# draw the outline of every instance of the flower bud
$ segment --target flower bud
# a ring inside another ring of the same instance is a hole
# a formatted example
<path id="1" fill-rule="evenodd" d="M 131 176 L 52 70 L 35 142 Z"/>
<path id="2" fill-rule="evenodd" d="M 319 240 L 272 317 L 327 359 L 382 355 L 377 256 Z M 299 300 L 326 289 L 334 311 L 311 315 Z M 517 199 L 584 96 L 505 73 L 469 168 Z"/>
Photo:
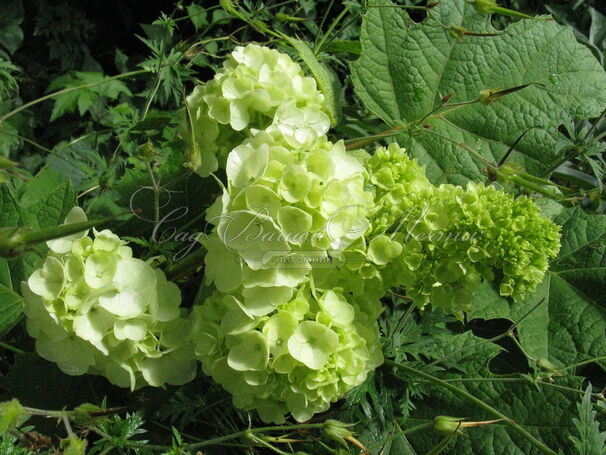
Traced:
<path id="1" fill-rule="evenodd" d="M 493 89 L 487 89 L 480 91 L 479 98 L 480 103 L 487 105 L 491 104 L 499 99 L 503 96 L 500 93 L 502 89 L 497 88 Z"/>
<path id="2" fill-rule="evenodd" d="M 482 13 L 489 13 L 494 12 L 494 8 L 498 5 L 497 4 L 495 0 L 475 0 L 473 4 L 475 9 L 479 12 Z"/>
<path id="3" fill-rule="evenodd" d="M 338 421 L 333 419 L 325 420 L 325 426 L 323 430 L 327 436 L 345 447 L 347 447 L 345 440 L 352 437 L 354 433 L 347 428 L 354 426 L 354 424 L 349 424 Z"/>
<path id="4" fill-rule="evenodd" d="M 448 416 L 437 416 L 433 422 L 433 427 L 438 431 L 445 433 L 462 433 L 462 429 L 468 427 L 473 427 L 492 424 L 507 420 L 509 419 L 500 419 L 484 421 L 467 421 L 463 418 L 452 417 Z"/>
<path id="5" fill-rule="evenodd" d="M 536 359 L 536 363 L 540 370 L 547 373 L 550 376 L 561 376 L 561 374 L 557 367 L 551 362 L 547 359 L 543 358 Z"/>
<path id="6" fill-rule="evenodd" d="M 449 29 L 452 36 L 456 38 L 463 38 L 468 32 L 469 31 L 465 28 L 460 26 L 451 26 Z"/>
<path id="7" fill-rule="evenodd" d="M 464 419 L 463 418 L 459 418 L 447 416 L 438 416 L 434 418 L 433 425 L 434 429 L 440 432 L 449 433 L 460 432 L 461 427 Z"/>

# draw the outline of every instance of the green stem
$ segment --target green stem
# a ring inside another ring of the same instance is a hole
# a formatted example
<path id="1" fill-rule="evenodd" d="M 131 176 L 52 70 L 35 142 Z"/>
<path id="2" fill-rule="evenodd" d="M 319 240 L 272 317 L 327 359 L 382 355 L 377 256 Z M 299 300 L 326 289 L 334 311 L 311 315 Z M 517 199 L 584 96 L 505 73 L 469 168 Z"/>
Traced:
<path id="1" fill-rule="evenodd" d="M 322 37 L 315 47 L 314 52 L 317 55 L 321 52 L 326 41 L 329 36 L 331 35 L 338 24 L 345 16 L 349 11 L 346 6 L 333 21 L 330 26 L 326 32 Z"/>
<path id="2" fill-rule="evenodd" d="M 462 398 L 474 404 L 487 412 L 500 419 L 504 419 L 506 424 L 522 436 L 543 453 L 550 455 L 556 455 L 558 454 L 536 438 L 522 427 L 514 422 L 508 417 L 486 403 L 464 390 L 436 377 L 403 364 L 390 360 L 385 360 L 385 365 L 395 367 L 415 376 L 421 377 L 435 384 L 445 388 Z"/>
<path id="3" fill-rule="evenodd" d="M 183 446 L 183 449 L 192 450 L 214 445 L 220 445 L 226 441 L 243 437 L 252 434 L 268 431 L 284 431 L 302 429 L 324 428 L 326 424 L 322 423 L 316 424 L 303 424 L 280 426 L 273 426 L 248 429 L 227 435 Z M 154 450 L 167 450 L 172 448 L 168 446 L 146 444 L 135 441 L 126 441 L 125 446 L 134 448 L 138 448 Z"/>
<path id="4" fill-rule="evenodd" d="M 536 20 L 540 20 L 540 19 L 520 12 L 501 7 L 497 6 L 496 6 L 492 9 L 494 13 L 496 13 L 513 17 L 518 17 L 526 19 Z"/>
<path id="5" fill-rule="evenodd" d="M 595 121 L 587 132 L 584 137 L 586 141 L 589 137 L 595 130 L 600 122 L 606 115 L 606 108 Z"/>
<path id="6" fill-rule="evenodd" d="M 569 392 L 576 393 L 583 395 L 585 391 L 573 388 L 538 380 L 536 379 L 532 384 L 528 379 L 520 378 L 505 378 L 501 377 L 491 378 L 486 378 L 480 377 L 478 378 L 460 378 L 446 379 L 445 382 L 453 383 L 454 382 L 494 382 L 513 383 L 530 385 L 535 384 L 549 387 Z M 591 393 L 591 397 L 604 400 L 604 396 L 600 393 Z M 430 381 L 422 381 L 426 383 Z"/>
<path id="7" fill-rule="evenodd" d="M 110 81 L 134 76 L 151 72 L 148 70 L 143 69 L 130 72 L 119 74 L 115 76 L 109 77 L 99 81 L 74 87 L 67 88 L 57 91 L 36 99 L 25 104 L 9 112 L 0 118 L 0 124 L 5 120 L 18 113 L 44 101 L 51 99 L 57 96 L 72 92 L 73 91 L 96 86 L 104 84 Z"/>
<path id="8" fill-rule="evenodd" d="M 23 236 L 25 243 L 36 243 L 44 241 L 52 240 L 74 234 L 84 231 L 93 227 L 97 227 L 115 219 L 116 218 L 127 214 L 131 214 L 131 212 L 123 212 L 118 214 L 94 220 L 89 221 L 58 226 L 25 233 Z"/>
<path id="9" fill-rule="evenodd" d="M 250 429 L 205 441 L 198 443 L 192 444 L 187 447 L 190 449 L 194 449 L 207 446 L 212 445 L 232 439 L 235 439 L 244 436 L 248 433 L 257 433 L 267 431 L 284 431 L 301 429 L 320 428 L 325 428 L 324 422 L 319 424 L 304 424 L 281 426 L 273 426 Z"/>
<path id="10" fill-rule="evenodd" d="M 72 429 L 71 425 L 69 421 L 69 417 L 68 415 L 64 413 L 62 416 L 62 420 L 66 429 L 66 431 L 68 435 L 70 438 L 75 436 L 75 435 Z"/>
<path id="11" fill-rule="evenodd" d="M 599 356 L 601 357 L 597 357 L 590 359 L 571 365 L 559 369 L 559 371 L 563 371 L 571 369 L 591 363 L 593 363 L 599 361 L 606 360 L 606 356 Z"/>
<path id="12" fill-rule="evenodd" d="M 534 357 L 528 354 L 525 350 L 521 344 L 516 338 L 515 336 L 509 336 L 512 341 L 520 350 L 525 357 L 533 362 L 537 362 L 537 358 Z"/>
<path id="13" fill-rule="evenodd" d="M 74 413 L 71 411 L 66 411 L 46 410 L 23 406 L 24 412 L 30 415 L 49 417 L 63 418 L 64 415 Z"/>
<path id="14" fill-rule="evenodd" d="M 455 431 L 444 438 L 433 448 L 426 454 L 429 455 L 437 455 L 439 454 L 445 449 L 452 439 L 456 437 Z"/>
<path id="15" fill-rule="evenodd" d="M 0 347 L 13 352 L 17 354 L 22 354 L 26 352 L 18 348 L 12 346 L 6 343 L 2 342 L 0 342 Z"/>
<path id="16" fill-rule="evenodd" d="M 264 446 L 266 447 L 270 450 L 280 455 L 289 455 L 289 454 L 277 448 L 260 438 L 256 436 L 252 435 L 252 439 L 259 444 Z"/>
<path id="17" fill-rule="evenodd" d="M 171 280 L 173 281 L 186 275 L 195 272 L 198 267 L 203 264 L 204 258 L 207 250 L 201 246 L 197 250 L 189 254 L 184 258 L 175 263 L 169 268 L 167 268 L 166 273 L 167 279 Z"/>
<path id="18" fill-rule="evenodd" d="M 154 204 L 154 225 L 155 229 L 157 229 L 160 217 L 160 188 L 156 181 L 152 167 L 150 163 L 146 163 L 148 171 L 152 184 L 153 188 Z"/>
<path id="19" fill-rule="evenodd" d="M 400 435 L 404 436 L 405 435 L 422 430 L 426 428 L 428 428 L 432 427 L 433 423 L 433 421 L 429 421 L 421 424 L 416 425 L 412 427 L 402 430 L 401 431 Z"/>
<path id="20" fill-rule="evenodd" d="M 368 136 L 345 141 L 346 145 L 346 150 L 354 150 L 367 145 L 375 142 L 383 138 L 393 136 L 399 134 L 399 131 L 405 128 L 408 125 L 398 125 L 379 133 L 375 135 Z"/>

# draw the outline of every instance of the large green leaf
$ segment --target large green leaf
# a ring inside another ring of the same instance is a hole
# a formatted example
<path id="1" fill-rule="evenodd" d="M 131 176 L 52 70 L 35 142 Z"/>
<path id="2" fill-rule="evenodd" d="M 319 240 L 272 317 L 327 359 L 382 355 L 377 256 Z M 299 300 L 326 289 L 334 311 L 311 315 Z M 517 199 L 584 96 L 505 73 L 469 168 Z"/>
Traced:
<path id="1" fill-rule="evenodd" d="M 562 225 L 562 249 L 537 291 L 521 302 L 512 303 L 502 297 L 486 284 L 475 297 L 475 309 L 469 316 L 473 318 L 505 318 L 515 321 L 522 321 L 517 328 L 521 344 L 531 357 L 547 359 L 560 367 L 602 356 L 606 353 L 606 319 L 604 295 L 606 295 L 606 215 L 588 215 L 579 208 L 572 208 L 564 211 L 555 218 L 555 222 Z M 606 362 L 599 362 L 605 367 Z"/>
<path id="2" fill-rule="evenodd" d="M 555 129 L 565 121 L 596 116 L 606 107 L 606 73 L 589 50 L 576 42 L 572 30 L 550 21 L 518 21 L 501 33 L 492 27 L 489 16 L 477 13 L 471 3 L 465 0 L 441 1 L 423 23 L 414 23 L 405 12 L 387 0 L 374 0 L 364 17 L 361 39 L 362 45 L 361 58 L 352 64 L 352 75 L 356 92 L 368 108 L 391 127 L 420 122 L 411 132 L 407 126 L 397 140 L 427 167 L 429 176 L 434 180 L 447 179 L 455 183 L 482 178 L 484 164 L 457 144 L 463 142 L 492 162 L 498 161 L 519 136 L 529 128 L 534 127 L 518 144 L 512 158 L 524 164 L 531 173 L 542 174 L 558 159 L 555 143 Z M 514 88 L 526 84 L 534 84 L 508 95 L 490 104 L 475 103 L 452 109 L 438 117 L 423 119 L 439 105 L 443 96 L 452 95 L 451 103 L 477 100 L 481 90 Z M 499 33 L 498 36 L 466 36 L 457 39 L 448 28 L 452 26 L 463 27 L 475 33 Z"/>
<path id="3" fill-rule="evenodd" d="M 76 198 L 70 182 L 54 171 L 48 170 L 44 170 L 29 182 L 19 201 L 21 208 L 21 213 L 26 214 L 30 219 L 31 227 L 42 228 L 53 227 L 61 224 L 67 214 L 76 204 Z"/>
<path id="4" fill-rule="evenodd" d="M 440 367 L 472 375 L 484 374 L 488 373 L 488 364 L 490 360 L 501 352 L 502 348 L 496 344 L 487 342 L 483 339 L 474 335 L 471 331 L 458 334 L 447 332 L 435 335 L 430 343 L 423 342 L 415 343 L 405 349 L 406 354 L 420 354 L 433 361 L 439 361 Z"/>
<path id="5" fill-rule="evenodd" d="M 576 414 L 575 402 L 579 399 L 575 393 L 548 386 L 539 387 L 529 382 L 508 382 L 495 378 L 481 378 L 475 381 L 465 377 L 465 380 L 454 384 L 498 410 L 516 422 L 553 450 L 561 449 L 564 454 L 573 454 L 572 445 L 567 436 L 575 430 L 571 416 Z M 465 429 L 466 436 L 460 436 L 449 447 L 444 454 L 521 455 L 537 455 L 541 452 L 503 423 Z M 416 410 L 412 415 L 416 419 L 431 419 L 439 415 L 447 415 L 455 417 L 465 417 L 471 421 L 490 420 L 494 417 L 446 389 L 435 387 L 422 402 L 415 402 Z M 430 429 L 407 436 L 418 453 L 426 453 L 439 442 L 443 436 Z M 579 378 L 570 378 L 565 381 L 559 380 L 557 385 L 579 389 Z"/>
<path id="6" fill-rule="evenodd" d="M 19 319 L 21 315 L 23 302 L 21 296 L 3 284 L 0 284 L 0 334 L 4 333 L 12 327 Z"/>
<path id="7" fill-rule="evenodd" d="M 25 185 L 19 199 L 15 198 L 5 186 L 0 186 L 0 227 L 17 226 L 26 226 L 34 228 L 44 228 L 57 226 L 61 223 L 71 208 L 76 205 L 76 198 L 69 181 L 62 178 L 57 174 L 48 170 L 44 170 Z M 18 293 L 20 292 L 20 282 L 27 279 L 39 259 L 39 254 L 47 247 L 40 245 L 39 251 L 29 252 L 11 260 L 0 260 L 0 335 L 13 326 L 21 316 L 22 306 L 22 300 Z"/>

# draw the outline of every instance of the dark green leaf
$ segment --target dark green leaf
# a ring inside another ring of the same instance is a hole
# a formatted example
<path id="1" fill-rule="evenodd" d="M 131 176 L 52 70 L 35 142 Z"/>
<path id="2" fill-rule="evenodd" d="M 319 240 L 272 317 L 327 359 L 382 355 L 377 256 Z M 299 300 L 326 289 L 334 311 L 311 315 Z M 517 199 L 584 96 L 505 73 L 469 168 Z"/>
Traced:
<path id="1" fill-rule="evenodd" d="M 20 295 L 4 285 L 0 283 L 0 335 L 2 335 L 11 328 L 12 328 L 19 319 L 21 315 L 23 306 L 23 301 Z"/>
<path id="2" fill-rule="evenodd" d="M 606 106 L 606 73 L 587 48 L 577 43 L 570 29 L 548 21 L 518 21 L 501 33 L 492 27 L 489 15 L 476 12 L 472 3 L 465 0 L 441 1 L 423 23 L 413 23 L 404 10 L 397 8 L 388 0 L 376 0 L 370 6 L 364 20 L 361 38 L 362 52 L 360 59 L 352 65 L 352 76 L 357 94 L 371 111 L 392 127 L 413 122 L 422 122 L 413 132 L 404 130 L 398 141 L 427 167 L 428 174 L 434 181 L 447 179 L 455 183 L 463 183 L 470 179 L 484 179 L 482 162 L 457 145 L 462 141 L 495 164 L 523 132 L 535 126 L 517 145 L 513 159 L 524 164 L 531 173 L 543 173 L 558 158 L 555 146 L 555 129 L 565 121 L 598 116 Z M 451 103 L 477 100 L 481 90 L 507 89 L 533 83 L 490 104 L 472 103 L 450 110 L 438 117 L 422 120 L 439 105 L 443 96 L 452 95 Z M 450 33 L 449 26 L 461 26 L 473 32 L 495 33 L 499 36 L 466 36 L 458 39 Z"/>
<path id="3" fill-rule="evenodd" d="M 23 20 L 23 6 L 21 0 L 4 0 L 1 7 L 0 22 L 0 46 L 2 46 L 11 54 L 15 52 L 20 46 L 23 40 L 23 32 L 20 26 Z"/>

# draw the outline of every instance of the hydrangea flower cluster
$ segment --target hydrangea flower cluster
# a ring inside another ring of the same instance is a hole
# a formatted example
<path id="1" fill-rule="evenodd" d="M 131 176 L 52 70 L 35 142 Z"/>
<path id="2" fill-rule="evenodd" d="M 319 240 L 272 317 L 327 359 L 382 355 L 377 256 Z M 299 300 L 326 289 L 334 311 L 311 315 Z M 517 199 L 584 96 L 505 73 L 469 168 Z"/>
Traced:
<path id="1" fill-rule="evenodd" d="M 365 169 L 359 161 L 346 153 L 343 142 L 331 143 L 326 137 L 329 121 L 322 105 L 323 98 L 312 79 L 303 77 L 300 68 L 284 55 L 251 45 L 237 50 L 221 75 L 202 89 L 209 93 L 231 77 L 253 78 L 247 85 L 255 89 L 245 96 L 260 96 L 272 102 L 245 104 L 250 110 L 242 123 L 241 117 L 219 117 L 219 106 L 237 116 L 243 101 L 235 102 L 226 95 L 205 98 L 210 116 L 234 131 L 248 127 L 250 136 L 232 149 L 226 159 L 227 186 L 223 194 L 207 212 L 207 220 L 215 226 L 213 233 L 202 242 L 207 249 L 205 273 L 207 284 L 215 285 L 217 292 L 194 310 L 192 337 L 204 369 L 233 394 L 236 405 L 248 409 L 257 409 L 264 420 L 278 422 L 290 411 L 299 421 L 325 409 L 352 387 L 360 383 L 379 362 L 377 317 L 380 310 L 379 301 L 353 297 L 327 286 L 325 295 L 312 283 L 313 270 L 329 271 L 335 269 L 333 261 L 338 254 L 361 239 L 370 226 L 367 216 L 373 205 L 372 193 L 365 187 Z M 234 359 L 259 358 L 248 348 L 257 350 L 262 359 L 256 365 L 238 365 Z M 274 77 L 265 77 L 270 68 L 274 68 Z"/>
<path id="2" fill-rule="evenodd" d="M 325 411 L 346 392 L 366 379 L 368 372 L 381 364 L 383 360 L 379 343 L 379 334 L 376 321 L 380 308 L 378 300 L 375 307 L 353 305 L 348 302 L 342 288 L 311 292 L 309 286 L 302 286 L 294 293 L 289 287 L 282 290 L 290 295 L 283 304 L 278 305 L 271 313 L 263 314 L 248 307 L 244 296 L 217 293 L 206 299 L 203 305 L 194 307 L 192 336 L 196 343 L 196 353 L 202 362 L 203 370 L 233 395 L 234 404 L 243 409 L 256 409 L 263 421 L 281 423 L 289 411 L 297 421 L 309 420 L 315 413 Z"/>
<path id="3" fill-rule="evenodd" d="M 104 375 L 114 384 L 132 389 L 145 385 L 184 384 L 195 377 L 196 364 L 193 358 L 193 348 L 186 340 L 190 322 L 180 307 L 181 297 L 179 287 L 167 280 L 163 272 L 132 256 L 132 250 L 117 236 L 107 229 L 100 232 L 94 231 L 94 240 L 86 232 L 47 242 L 50 252 L 42 267 L 34 271 L 23 287 L 28 332 L 36 341 L 36 350 L 43 357 L 57 364 L 66 374 L 77 375 L 88 373 Z M 86 215 L 78 206 L 68 213 L 66 224 L 86 221 Z"/>
<path id="4" fill-rule="evenodd" d="M 365 161 L 369 181 L 375 189 L 375 211 L 372 217 L 373 231 L 368 250 L 369 259 L 379 266 L 393 259 L 381 273 L 387 287 L 403 287 L 419 306 L 431 303 L 451 311 L 467 311 L 472 296 L 484 279 L 498 282 L 501 295 L 510 296 L 517 300 L 535 289 L 541 281 L 548 266 L 549 259 L 556 256 L 559 250 L 559 227 L 540 214 L 538 207 L 527 197 L 516 197 L 492 187 L 470 182 L 466 188 L 445 184 L 434 187 L 425 177 L 423 168 L 395 144 L 377 149 L 373 156 Z"/>
<path id="5" fill-rule="evenodd" d="M 224 166 L 229 151 L 244 140 L 254 130 L 276 129 L 292 147 L 310 146 L 318 138 L 328 131 L 331 124 L 323 103 L 324 97 L 318 89 L 314 78 L 305 76 L 300 66 L 287 55 L 272 49 L 254 44 L 250 44 L 244 47 L 238 46 L 225 60 L 222 71 L 217 72 L 212 80 L 196 87 L 186 100 L 191 117 L 191 145 L 197 148 L 193 152 L 194 158 L 190 164 L 200 175 L 205 176 Z"/>
<path id="6" fill-rule="evenodd" d="M 194 309 L 192 337 L 204 370 L 233 394 L 236 406 L 257 410 L 265 421 L 281 421 L 287 411 L 301 421 L 320 411 L 358 382 L 343 378 L 352 372 L 360 379 L 381 360 L 370 346 L 376 346 L 376 336 L 363 335 L 356 368 L 334 369 L 329 352 L 340 352 L 348 343 L 341 327 L 325 315 L 324 301 L 348 315 L 353 307 L 354 322 L 363 314 L 366 330 L 376 334 L 380 300 L 390 288 L 403 287 L 419 306 L 431 303 L 457 313 L 465 310 L 483 279 L 499 280 L 501 293 L 518 299 L 537 285 L 559 246 L 557 227 L 541 216 L 528 198 L 515 198 L 491 187 L 470 184 L 467 189 L 449 185 L 433 186 L 421 166 L 395 144 L 378 148 L 372 156 L 362 152 L 347 154 L 341 141 L 333 145 L 325 136 L 329 119 L 322 114 L 321 96 L 304 95 L 287 83 L 269 89 L 263 68 L 267 56 L 286 63 L 277 65 L 283 73 L 300 76 L 285 55 L 281 61 L 274 52 L 251 46 L 237 50 L 222 72 L 203 88 L 206 113 L 232 135 L 247 128 L 247 137 L 226 156 L 227 187 L 206 216 L 215 229 L 203 242 L 206 249 L 206 283 L 215 287 L 215 293 Z M 233 78 L 246 80 L 236 98 Z M 326 381 L 319 390 L 316 377 L 319 373 Z M 344 365 L 348 362 L 336 356 L 333 365 Z M 298 341 L 312 338 L 303 350 Z"/>
<path id="7" fill-rule="evenodd" d="M 215 233 L 203 242 L 208 250 L 206 258 L 206 277 L 209 282 L 214 281 L 221 292 L 230 292 L 240 288 L 296 286 L 306 281 L 313 264 L 330 264 L 331 252 L 341 250 L 362 236 L 370 224 L 366 216 L 372 205 L 372 194 L 364 188 L 364 168 L 357 160 L 347 155 L 342 141 L 333 145 L 324 137 L 319 138 L 311 148 L 291 149 L 278 131 L 259 131 L 255 136 L 233 149 L 228 158 L 226 169 L 228 185 L 223 195 L 207 213 L 208 220 L 216 226 Z M 253 303 L 251 296 L 246 305 L 261 305 Z M 259 299 L 266 300 L 261 293 Z"/>
<path id="8" fill-rule="evenodd" d="M 187 99 L 191 166 L 203 176 L 225 166 L 227 182 L 222 195 L 205 213 L 213 231 L 205 240 L 205 289 L 189 314 L 180 307 L 180 289 L 146 262 L 133 258 L 130 248 L 110 231 L 78 234 L 49 242 L 50 254 L 24 285 L 28 331 L 36 340 L 37 351 L 69 374 L 97 373 L 122 386 L 181 384 L 193 378 L 197 358 L 205 371 L 232 394 L 236 407 L 257 411 L 265 422 L 282 422 L 288 412 L 301 422 L 326 409 L 382 363 L 377 320 L 382 308 L 380 300 L 392 288 L 401 287 L 421 307 L 429 303 L 455 313 L 468 310 L 471 297 L 484 279 L 498 283 L 501 295 L 518 299 L 536 287 L 559 248 L 559 228 L 542 216 L 529 198 L 516 198 L 493 187 L 471 183 L 465 188 L 430 183 L 423 168 L 396 144 L 378 148 L 371 156 L 363 151 L 347 153 L 343 142 L 330 142 L 326 136 L 330 122 L 315 80 L 304 75 L 299 65 L 277 51 L 253 44 L 235 49 L 214 79 L 198 87 Z M 76 207 L 68 216 L 66 224 L 86 220 L 83 212 Z"/>

